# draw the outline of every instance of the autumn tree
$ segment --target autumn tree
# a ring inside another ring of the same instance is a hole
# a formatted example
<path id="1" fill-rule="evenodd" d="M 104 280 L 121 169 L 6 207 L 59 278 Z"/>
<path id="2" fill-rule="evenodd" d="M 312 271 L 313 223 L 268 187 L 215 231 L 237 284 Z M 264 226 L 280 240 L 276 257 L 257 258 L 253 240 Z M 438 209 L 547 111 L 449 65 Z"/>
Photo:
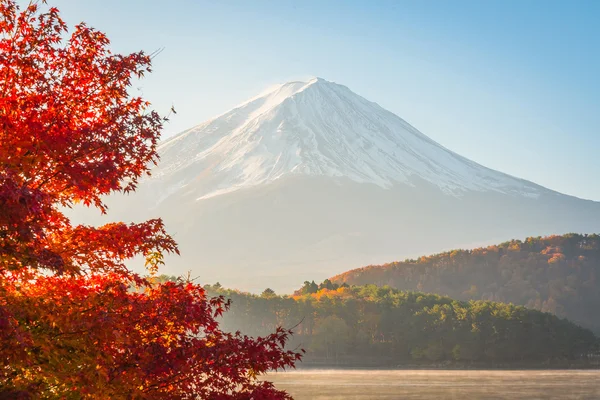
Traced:
<path id="1" fill-rule="evenodd" d="M 269 288 L 267 288 L 261 293 L 261 297 L 268 298 L 270 298 L 276 296 L 276 295 L 275 291 Z"/>
<path id="2" fill-rule="evenodd" d="M 287 394 L 256 378 L 267 370 L 292 367 L 300 354 L 282 350 L 290 332 L 281 329 L 257 339 L 221 331 L 215 319 L 230 306 L 222 297 L 209 298 L 203 288 L 187 280 L 147 279 L 129 271 L 124 262 L 137 255 L 145 256 L 154 275 L 165 252 L 177 252 L 177 247 L 159 219 L 136 224 L 114 223 L 98 227 L 72 224 L 62 211 L 78 203 L 107 212 L 102 196 L 117 192 L 132 192 L 149 167 L 158 161 L 157 145 L 164 120 L 143 98 L 130 95 L 131 83 L 150 71 L 151 57 L 143 52 L 124 55 L 111 53 L 106 35 L 80 23 L 69 33 L 57 10 L 33 2 L 21 10 L 15 0 L 0 0 L 0 398 L 110 398 L 159 399 L 163 398 L 254 399 L 288 398 Z"/>

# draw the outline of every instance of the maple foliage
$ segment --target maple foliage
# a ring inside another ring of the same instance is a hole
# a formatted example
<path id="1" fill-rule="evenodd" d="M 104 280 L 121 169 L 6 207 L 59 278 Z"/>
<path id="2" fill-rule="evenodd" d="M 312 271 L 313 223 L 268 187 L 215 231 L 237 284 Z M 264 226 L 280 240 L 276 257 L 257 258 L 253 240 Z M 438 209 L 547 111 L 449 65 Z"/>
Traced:
<path id="1" fill-rule="evenodd" d="M 291 332 L 281 329 L 264 337 L 254 338 L 221 332 L 215 318 L 230 307 L 222 297 L 209 298 L 202 287 L 189 281 L 160 282 L 136 274 L 126 268 L 125 261 L 139 254 L 146 257 L 154 274 L 165 252 L 179 252 L 160 219 L 135 224 L 115 223 L 97 227 L 72 224 L 62 211 L 78 203 L 108 211 L 101 198 L 109 193 L 133 191 L 149 166 L 158 161 L 156 150 L 163 120 L 144 99 L 129 95 L 132 82 L 150 71 L 151 57 L 142 52 L 125 55 L 111 53 L 107 36 L 81 23 L 69 33 L 56 8 L 42 8 L 34 2 L 21 10 L 14 0 L 0 0 L 0 398 L 134 398 L 278 399 L 290 397 L 257 377 L 270 370 L 293 367 L 301 354 L 283 349 Z"/>

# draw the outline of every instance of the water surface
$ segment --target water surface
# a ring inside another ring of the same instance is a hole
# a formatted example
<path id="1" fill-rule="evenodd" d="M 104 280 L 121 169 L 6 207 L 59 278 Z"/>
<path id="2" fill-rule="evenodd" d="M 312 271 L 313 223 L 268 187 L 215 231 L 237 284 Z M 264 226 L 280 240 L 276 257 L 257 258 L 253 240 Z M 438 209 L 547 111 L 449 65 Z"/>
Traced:
<path id="1" fill-rule="evenodd" d="M 548 400 L 552 399 L 571 400 L 579 399 L 600 400 L 600 370 L 487 371 L 400 370 L 302 370 L 297 371 L 269 374 L 268 379 L 274 382 L 276 387 L 287 390 L 297 400 L 351 399 L 356 400 L 379 399 L 397 399 L 420 400 L 428 399 L 493 400 L 533 399 Z"/>

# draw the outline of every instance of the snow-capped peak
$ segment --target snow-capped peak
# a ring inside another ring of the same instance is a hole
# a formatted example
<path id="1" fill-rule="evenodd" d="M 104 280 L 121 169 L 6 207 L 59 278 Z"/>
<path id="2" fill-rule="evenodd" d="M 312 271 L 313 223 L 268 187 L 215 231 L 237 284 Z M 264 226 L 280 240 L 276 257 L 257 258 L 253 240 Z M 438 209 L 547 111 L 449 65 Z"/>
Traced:
<path id="1" fill-rule="evenodd" d="M 166 196 L 185 187 L 186 192 L 192 191 L 199 199 L 271 182 L 288 175 L 299 174 L 344 177 L 357 182 L 371 183 L 387 188 L 397 184 L 412 184 L 417 177 L 437 186 L 446 193 L 459 196 L 467 190 L 492 191 L 536 197 L 543 189 L 536 185 L 484 167 L 450 151 L 430 139 L 396 115 L 354 93 L 344 86 L 317 77 L 306 81 L 294 81 L 275 86 L 229 111 L 165 141 L 159 148 L 161 163 L 153 172 L 153 179 L 167 185 Z"/>

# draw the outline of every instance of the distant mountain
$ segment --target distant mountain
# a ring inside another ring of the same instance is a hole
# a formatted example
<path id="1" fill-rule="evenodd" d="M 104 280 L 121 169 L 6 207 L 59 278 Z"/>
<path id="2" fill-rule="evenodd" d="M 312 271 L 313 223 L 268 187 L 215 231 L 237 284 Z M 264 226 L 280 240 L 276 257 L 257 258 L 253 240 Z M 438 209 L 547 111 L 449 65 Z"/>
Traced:
<path id="1" fill-rule="evenodd" d="M 331 281 L 338 284 L 361 285 L 367 284 L 386 285 L 403 290 L 415 290 L 446 295 L 462 300 L 488 300 L 514 303 L 565 317 L 600 334 L 600 245 L 600 235 L 569 235 L 538 238 L 529 238 L 524 241 L 514 240 L 497 245 L 471 250 L 457 250 L 418 259 L 360 268 L 332 277 Z"/>
<path id="2" fill-rule="evenodd" d="M 110 199 L 110 218 L 127 220 L 161 216 L 181 246 L 182 257 L 168 259 L 168 273 L 180 273 L 190 269 L 204 280 L 249 290 L 261 290 L 268 285 L 279 291 L 292 291 L 295 283 L 310 278 L 322 279 L 347 269 L 460 246 L 481 245 L 506 238 L 574 231 L 591 232 L 600 230 L 600 203 L 565 196 L 532 183 L 489 169 L 458 155 L 436 143 L 394 114 L 350 91 L 347 87 L 316 78 L 307 82 L 291 82 L 276 87 L 221 115 L 165 141 L 159 148 L 161 161 L 136 195 Z"/>

